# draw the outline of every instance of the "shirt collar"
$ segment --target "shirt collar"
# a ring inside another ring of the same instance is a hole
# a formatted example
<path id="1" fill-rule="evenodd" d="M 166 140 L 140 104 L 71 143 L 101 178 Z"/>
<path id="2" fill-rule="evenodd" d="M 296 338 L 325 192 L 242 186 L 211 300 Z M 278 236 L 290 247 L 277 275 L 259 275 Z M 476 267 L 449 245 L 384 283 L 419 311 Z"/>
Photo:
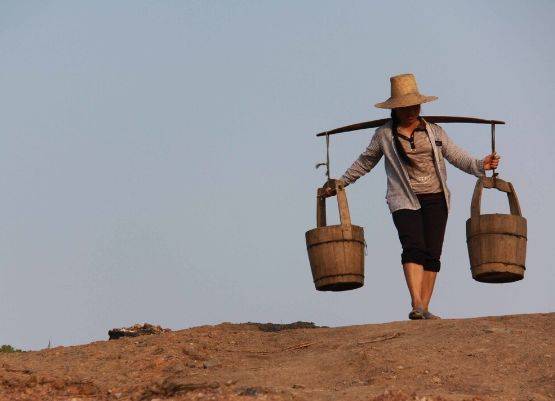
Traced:
<path id="1" fill-rule="evenodd" d="M 421 117 L 419 117 L 419 124 L 415 129 L 415 131 L 420 130 L 426 130 L 426 124 L 425 120 Z"/>
<path id="2" fill-rule="evenodd" d="M 418 126 L 414 128 L 413 132 L 418 131 L 425 131 L 427 130 L 426 126 L 427 122 L 425 121 L 423 117 L 418 117 L 419 123 L 419 125 Z M 393 128 L 395 133 L 399 135 L 400 135 L 397 130 L 397 128 L 396 124 L 392 124 L 392 128 Z"/>

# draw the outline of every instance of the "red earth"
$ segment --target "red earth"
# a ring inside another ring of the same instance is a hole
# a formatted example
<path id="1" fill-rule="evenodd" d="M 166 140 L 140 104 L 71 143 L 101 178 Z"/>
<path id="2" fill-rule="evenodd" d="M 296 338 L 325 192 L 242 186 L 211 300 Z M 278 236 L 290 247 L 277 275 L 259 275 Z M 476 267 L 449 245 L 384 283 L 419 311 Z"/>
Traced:
<path id="1" fill-rule="evenodd" d="M 540 401 L 555 400 L 554 359 L 555 313 L 448 320 L 410 321 L 331 328 L 314 328 L 301 324 L 303 328 L 225 323 L 138 337 L 96 342 L 85 345 L 55 348 L 38 351 L 0 354 L 0 400 L 18 401 L 23 400 L 51 401 L 120 400 L 150 401 L 157 400 L 280 400 L 457 401 L 467 400 Z"/>

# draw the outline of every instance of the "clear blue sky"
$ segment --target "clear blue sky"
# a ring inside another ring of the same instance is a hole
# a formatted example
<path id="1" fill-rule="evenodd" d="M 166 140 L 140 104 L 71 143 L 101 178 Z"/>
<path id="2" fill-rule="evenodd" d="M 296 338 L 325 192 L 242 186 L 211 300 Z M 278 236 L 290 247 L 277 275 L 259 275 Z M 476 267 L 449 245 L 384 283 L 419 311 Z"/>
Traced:
<path id="1" fill-rule="evenodd" d="M 453 197 L 444 248 L 443 265 L 432 306 L 434 312 L 448 318 L 553 311 L 555 306 L 552 233 L 555 215 L 553 110 L 555 89 L 555 3 L 551 1 L 387 2 L 347 1 L 93 1 L 2 1 L 0 9 L 0 342 L 27 349 L 83 343 L 107 338 L 107 329 L 147 321 L 175 329 L 222 322 L 306 320 L 332 326 L 403 320 L 411 307 L 400 267 L 400 246 L 385 200 L 384 162 L 348 189 L 353 223 L 364 226 L 368 245 L 365 287 L 345 293 L 317 293 L 312 284 L 304 238 L 305 231 L 315 226 L 315 189 L 324 182 L 323 170 L 313 169 L 324 157 L 323 140 L 314 138 L 316 132 L 351 123 L 387 116 L 372 105 L 389 97 L 389 76 L 413 71 L 423 93 L 440 97 L 438 101 L 424 105 L 422 113 L 473 116 L 507 120 L 497 131 L 498 151 L 503 157 L 499 175 L 515 184 L 529 228 L 526 280 L 508 285 L 485 285 L 471 280 L 465 237 L 465 223 L 475 178 L 449 166 L 448 181 Z M 340 176 L 365 147 L 373 130 L 332 138 L 332 174 Z M 479 158 L 489 152 L 489 128 L 484 126 L 444 125 L 453 140 Z M 503 212 L 509 209 L 503 195 L 487 191 L 484 210 Z M 332 223 L 337 215 L 331 201 L 329 211 Z"/>

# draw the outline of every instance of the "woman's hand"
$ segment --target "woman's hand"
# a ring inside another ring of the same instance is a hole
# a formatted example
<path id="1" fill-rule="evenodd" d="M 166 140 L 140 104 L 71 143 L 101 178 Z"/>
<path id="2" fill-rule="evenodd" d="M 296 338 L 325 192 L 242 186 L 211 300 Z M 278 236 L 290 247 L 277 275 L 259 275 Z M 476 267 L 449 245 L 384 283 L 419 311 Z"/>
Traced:
<path id="1" fill-rule="evenodd" d="M 499 164 L 500 156 L 496 153 L 495 153 L 487 155 L 483 160 L 484 168 L 484 170 L 492 170 L 497 168 Z"/>
<path id="2" fill-rule="evenodd" d="M 344 182 L 339 179 L 335 179 L 337 180 L 333 180 L 326 182 L 322 189 L 323 189 L 323 195 L 324 197 L 328 197 L 335 196 L 336 194 L 335 182 L 341 186 L 341 187 L 345 187 L 345 186 Z"/>
<path id="3" fill-rule="evenodd" d="M 323 196 L 326 197 L 330 197 L 336 195 L 336 191 L 335 188 L 328 187 L 324 187 L 323 190 Z"/>

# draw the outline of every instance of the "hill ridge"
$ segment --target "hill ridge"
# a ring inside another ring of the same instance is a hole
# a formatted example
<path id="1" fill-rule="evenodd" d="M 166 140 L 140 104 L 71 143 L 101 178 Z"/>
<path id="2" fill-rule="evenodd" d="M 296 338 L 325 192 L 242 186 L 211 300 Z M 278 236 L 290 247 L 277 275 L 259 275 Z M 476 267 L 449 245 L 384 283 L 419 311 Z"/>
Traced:
<path id="1" fill-rule="evenodd" d="M 262 331 L 257 323 L 223 323 L 196 327 L 154 335 L 93 342 L 89 344 L 20 353 L 0 354 L 0 400 L 25 400 L 227 400 L 331 400 L 335 399 L 395 401 L 414 400 L 464 400 L 543 401 L 555 399 L 554 371 L 553 367 L 555 312 L 426 321 L 405 321 L 337 327 L 323 327 Z"/>

